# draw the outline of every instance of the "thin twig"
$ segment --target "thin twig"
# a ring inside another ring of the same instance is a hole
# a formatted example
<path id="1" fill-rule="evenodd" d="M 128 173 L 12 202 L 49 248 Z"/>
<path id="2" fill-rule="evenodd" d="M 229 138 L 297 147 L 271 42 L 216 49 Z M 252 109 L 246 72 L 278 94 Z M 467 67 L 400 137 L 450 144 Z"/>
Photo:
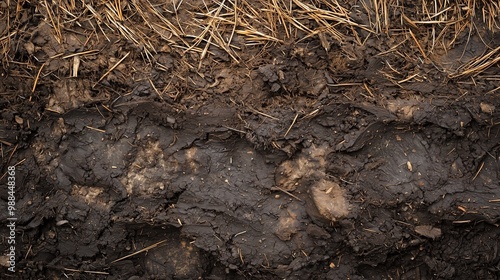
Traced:
<path id="1" fill-rule="evenodd" d="M 67 268 L 61 268 L 66 271 L 83 273 L 94 274 L 104 275 L 108 275 L 110 274 L 106 272 L 96 271 L 82 270 Z"/>
<path id="2" fill-rule="evenodd" d="M 474 177 L 473 176 L 472 181 L 474 181 L 477 177 L 483 168 L 485 163 L 484 161 L 483 161 L 480 166 Z"/>
<path id="3" fill-rule="evenodd" d="M 145 252 L 157 247 L 163 243 L 164 243 L 168 240 L 163 240 L 161 241 L 144 248 L 140 250 L 125 256 L 115 260 L 110 263 L 115 263 L 120 261 L 131 257 L 141 253 L 144 252 Z"/>
<path id="4" fill-rule="evenodd" d="M 40 75 L 42 70 L 47 62 L 46 62 L 42 64 L 35 78 L 34 83 L 32 89 L 32 93 L 34 93 L 38 82 L 39 78 Z"/>
<path id="5" fill-rule="evenodd" d="M 294 198 L 299 201 L 302 201 L 302 199 L 300 199 L 300 198 L 285 190 L 279 187 L 275 186 L 270 189 L 272 190 L 278 190 Z"/>
<path id="6" fill-rule="evenodd" d="M 284 135 L 284 137 L 286 137 L 292 128 L 296 121 L 299 115 L 299 113 L 297 113 L 294 118 L 291 124 L 288 129 Z"/>
<path id="7" fill-rule="evenodd" d="M 271 119 L 275 120 L 279 120 L 279 118 L 273 116 L 259 111 L 251 107 L 249 107 L 249 109 L 256 113 Z"/>
<path id="8" fill-rule="evenodd" d="M 122 62 L 123 62 L 123 60 L 127 58 L 130 53 L 129 51 L 123 58 L 122 58 L 114 65 L 102 76 L 101 77 L 93 86 L 93 88 L 101 81 L 112 71 Z"/>

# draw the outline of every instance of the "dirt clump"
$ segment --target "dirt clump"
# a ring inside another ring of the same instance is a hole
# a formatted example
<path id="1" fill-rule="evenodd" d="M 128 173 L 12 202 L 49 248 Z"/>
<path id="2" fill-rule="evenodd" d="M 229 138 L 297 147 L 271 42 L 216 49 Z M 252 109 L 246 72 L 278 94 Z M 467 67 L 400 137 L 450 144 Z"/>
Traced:
<path id="1" fill-rule="evenodd" d="M 346 217 L 349 213 L 349 206 L 347 201 L 344 196 L 343 190 L 341 189 L 339 185 L 333 182 L 324 180 L 320 180 L 317 184 L 311 187 L 310 191 L 316 207 L 317 207 L 320 214 L 324 217 L 332 221 L 335 221 L 342 218 Z"/>

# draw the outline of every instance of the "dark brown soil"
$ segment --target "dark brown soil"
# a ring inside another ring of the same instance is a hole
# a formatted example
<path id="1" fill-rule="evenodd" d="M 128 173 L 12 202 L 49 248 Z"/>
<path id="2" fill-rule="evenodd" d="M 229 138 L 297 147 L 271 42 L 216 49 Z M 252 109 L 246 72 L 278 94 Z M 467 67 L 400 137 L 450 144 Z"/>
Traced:
<path id="1" fill-rule="evenodd" d="M 448 53 L 434 53 L 432 60 L 409 61 L 388 50 L 395 44 L 389 35 L 370 36 L 361 47 L 353 42 L 335 43 L 327 51 L 318 37 L 266 47 L 247 47 L 240 55 L 242 63 L 236 64 L 221 51 L 211 47 L 211 56 L 200 62 L 199 56 L 166 48 L 147 61 L 141 49 L 110 31 L 108 40 L 93 40 L 92 48 L 83 48 L 87 25 L 62 32 L 66 40 L 59 45 L 51 27 L 27 1 L 19 18 L 10 18 L 20 31 L 12 37 L 0 74 L 0 130 L 3 175 L 8 166 L 16 165 L 17 235 L 15 274 L 3 268 L 1 279 L 408 279 L 500 279 L 500 133 L 499 64 L 495 64 L 474 77 L 450 78 L 449 71 L 500 44 L 498 33 L 483 31 L 483 36 L 462 34 Z M 89 49 L 100 51 L 82 57 L 78 77 L 69 77 L 74 59 L 61 56 Z M 8 252 L 7 210 L 0 210 L 0 252 Z M 397 84 L 386 75 L 395 67 L 402 70 L 391 77 L 402 80 L 418 72 L 419 77 Z M 7 190 L 2 187 L 0 209 L 7 209 Z M 410 58 L 419 54 L 418 48 L 402 45 Z M 100 81 L 104 73 L 126 55 L 126 59 Z M 31 89 L 43 63 L 35 91 Z M 0 182 L 6 186 L 5 174 Z"/>

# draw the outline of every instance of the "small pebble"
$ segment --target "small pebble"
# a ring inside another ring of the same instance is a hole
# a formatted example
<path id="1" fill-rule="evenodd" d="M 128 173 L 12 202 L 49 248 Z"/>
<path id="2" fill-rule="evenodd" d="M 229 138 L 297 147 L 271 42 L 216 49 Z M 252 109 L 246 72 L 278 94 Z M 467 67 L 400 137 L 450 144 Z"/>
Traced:
<path id="1" fill-rule="evenodd" d="M 496 106 L 485 103 L 481 102 L 480 105 L 481 111 L 484 113 L 491 114 L 495 111 L 495 107 Z"/>

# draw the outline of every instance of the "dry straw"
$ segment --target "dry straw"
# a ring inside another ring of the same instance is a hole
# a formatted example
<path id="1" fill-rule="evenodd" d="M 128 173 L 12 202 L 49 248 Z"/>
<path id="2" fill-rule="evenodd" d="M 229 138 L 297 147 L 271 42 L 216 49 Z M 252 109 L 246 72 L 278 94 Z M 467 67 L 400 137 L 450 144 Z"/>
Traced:
<path id="1" fill-rule="evenodd" d="M 491 31 L 500 30 L 500 0 L 422 0 L 418 1 L 380 0 L 343 1 L 337 0 L 210 0 L 192 1 L 174 0 L 170 1 L 150 0 L 111 1 L 89 0 L 44 1 L 35 2 L 53 31 L 54 38 L 61 43 L 65 40 L 62 30 L 70 30 L 76 26 L 92 26 L 94 30 L 88 33 L 86 43 L 95 40 L 110 40 L 110 34 L 116 34 L 141 48 L 146 60 L 152 61 L 155 53 L 165 50 L 165 45 L 182 53 L 196 53 L 201 61 L 213 54 L 214 49 L 221 49 L 236 63 L 241 62 L 240 54 L 245 47 L 256 46 L 263 48 L 287 42 L 298 42 L 317 36 L 327 51 L 332 43 L 341 44 L 352 38 L 361 46 L 370 37 L 388 35 L 402 37 L 389 52 L 413 59 L 412 55 L 399 51 L 400 47 L 414 47 L 418 52 L 414 54 L 425 60 L 437 49 L 449 50 L 463 34 L 478 34 L 477 23 L 481 21 Z M 490 51 L 468 63 L 449 75 L 451 79 L 476 74 L 497 63 L 499 58 L 497 46 L 493 46 Z M 0 37 L 4 65 L 9 63 L 10 40 L 19 32 L 15 23 L 9 21 L 13 9 L 7 9 L 2 16 L 7 19 L 7 29 Z M 22 8 L 18 7 L 15 12 L 21 14 Z M 361 22 L 360 18 L 368 19 Z"/>

